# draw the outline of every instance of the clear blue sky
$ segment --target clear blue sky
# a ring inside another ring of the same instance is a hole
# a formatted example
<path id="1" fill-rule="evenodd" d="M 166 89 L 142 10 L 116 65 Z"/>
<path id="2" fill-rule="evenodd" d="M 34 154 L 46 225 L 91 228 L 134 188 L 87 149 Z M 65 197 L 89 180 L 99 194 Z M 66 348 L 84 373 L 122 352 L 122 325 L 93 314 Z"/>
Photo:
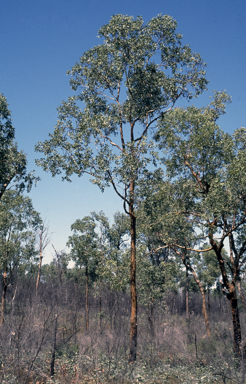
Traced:
<path id="1" fill-rule="evenodd" d="M 207 66 L 207 77 L 210 82 L 209 91 L 196 102 L 199 106 L 208 104 L 211 90 L 226 90 L 232 97 L 232 102 L 227 109 L 227 115 L 220 119 L 221 128 L 231 133 L 237 128 L 246 124 L 246 0 L 90 0 L 2 0 L 0 18 L 1 37 L 0 42 L 0 92 L 6 96 L 11 111 L 19 149 L 23 149 L 27 156 L 30 170 L 36 168 L 36 173 L 42 179 L 30 194 L 35 208 L 49 224 L 52 235 L 52 242 L 57 250 L 63 250 L 70 233 L 70 226 L 77 219 L 89 215 L 91 211 L 103 210 L 111 219 L 113 213 L 123 208 L 121 202 L 110 188 L 102 194 L 96 186 L 92 186 L 87 178 L 74 178 L 72 183 L 62 182 L 59 177 L 53 178 L 35 166 L 34 159 L 39 155 L 34 152 L 35 144 L 48 138 L 48 133 L 52 132 L 57 118 L 57 108 L 62 100 L 73 94 L 69 87 L 69 78 L 66 73 L 79 59 L 86 50 L 98 44 L 97 31 L 102 25 L 107 23 L 113 14 L 121 13 L 134 16 L 141 15 L 145 22 L 160 13 L 172 16 L 178 23 L 178 32 L 183 35 L 183 42 L 190 45 L 193 51 L 200 53 Z M 47 248 L 45 262 L 51 261 L 52 247 Z"/>

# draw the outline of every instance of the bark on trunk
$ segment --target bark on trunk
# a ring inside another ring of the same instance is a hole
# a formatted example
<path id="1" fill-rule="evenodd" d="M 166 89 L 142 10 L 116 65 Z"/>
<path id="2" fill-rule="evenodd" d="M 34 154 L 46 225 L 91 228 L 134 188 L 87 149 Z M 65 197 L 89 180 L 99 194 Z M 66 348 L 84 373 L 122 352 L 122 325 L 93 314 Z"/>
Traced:
<path id="1" fill-rule="evenodd" d="M 199 287 L 202 297 L 202 312 L 204 317 L 206 328 L 207 333 L 210 338 L 211 336 L 210 328 L 209 321 L 209 320 L 206 307 L 206 300 L 204 290 L 200 281 L 197 277 L 195 272 L 192 268 L 192 271 L 191 271 L 195 280 Z"/>
<path id="2" fill-rule="evenodd" d="M 7 271 L 5 268 L 3 275 L 3 288 L 2 295 L 1 312 L 1 326 L 4 322 L 5 311 L 6 301 L 7 284 Z"/>
<path id="3" fill-rule="evenodd" d="M 136 361 L 137 345 L 137 303 L 136 280 L 136 218 L 134 214 L 133 202 L 134 190 L 134 184 L 131 180 L 130 191 L 131 199 L 129 207 L 129 211 L 130 215 L 131 223 L 130 231 L 131 235 L 131 249 L 130 272 L 130 281 L 131 303 L 131 314 L 130 327 L 131 325 L 130 334 L 130 346 L 129 363 Z"/>
<path id="4" fill-rule="evenodd" d="M 188 274 L 188 270 L 186 267 L 186 319 L 188 322 L 189 318 L 189 283 Z"/>
<path id="5" fill-rule="evenodd" d="M 230 301 L 232 317 L 233 325 L 234 345 L 234 350 L 236 357 L 239 357 L 241 353 L 240 347 L 241 341 L 241 331 L 239 315 L 237 299 L 236 292 L 236 290 L 234 290 L 228 297 Z"/>
<path id="6" fill-rule="evenodd" d="M 86 265 L 86 331 L 90 330 L 89 329 L 89 315 L 88 300 L 88 265 Z"/>
<path id="7" fill-rule="evenodd" d="M 213 247 L 213 248 L 216 253 L 217 257 L 219 263 L 223 281 L 224 286 L 228 292 L 227 293 L 227 297 L 230 302 L 232 318 L 233 326 L 234 351 L 237 358 L 241 355 L 240 345 L 241 341 L 241 330 L 238 306 L 237 296 L 235 286 L 235 281 L 238 276 L 239 271 L 236 266 L 233 259 L 232 251 L 232 247 L 230 245 L 231 260 L 234 267 L 234 282 L 230 283 L 228 277 L 227 272 L 225 267 L 225 263 L 221 254 L 222 243 L 219 248 L 213 239 L 210 235 L 210 243 Z"/>
<path id="8" fill-rule="evenodd" d="M 202 297 L 202 312 L 204 317 L 206 328 L 207 333 L 210 338 L 211 336 L 210 328 L 209 321 L 209 320 L 206 307 L 206 300 L 204 290 L 200 281 L 197 277 L 194 270 L 192 270 L 193 275 L 195 280 L 199 287 Z"/>
<path id="9" fill-rule="evenodd" d="M 152 339 L 154 337 L 154 333 L 153 318 L 153 312 L 154 308 L 153 303 L 153 297 L 151 300 L 151 303 L 148 302 L 148 313 L 149 329 L 149 333 Z"/>
<path id="10" fill-rule="evenodd" d="M 102 282 L 101 271 L 100 273 L 100 277 L 99 294 L 99 317 L 100 331 L 102 328 Z M 102 238 L 101 236 L 100 241 L 101 255 L 101 259 L 102 267 L 103 269 L 103 264 L 104 258 L 102 244 Z"/>
<path id="11" fill-rule="evenodd" d="M 53 348 L 52 353 L 50 373 L 51 377 L 53 377 L 55 372 L 54 370 L 55 360 L 56 345 L 56 341 L 57 325 L 57 315 L 56 313 L 54 320 L 54 331 Z"/>
<path id="12" fill-rule="evenodd" d="M 100 289 L 99 300 L 99 319 L 100 331 L 102 328 L 102 292 L 101 283 L 101 279 L 100 282 L 100 286 L 99 291 Z"/>

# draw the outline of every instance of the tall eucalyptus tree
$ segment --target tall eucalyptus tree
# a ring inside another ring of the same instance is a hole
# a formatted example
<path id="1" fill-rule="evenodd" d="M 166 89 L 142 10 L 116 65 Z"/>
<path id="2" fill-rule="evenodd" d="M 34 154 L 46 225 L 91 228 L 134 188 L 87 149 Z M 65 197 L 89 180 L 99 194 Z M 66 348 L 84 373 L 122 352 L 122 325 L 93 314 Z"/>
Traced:
<path id="1" fill-rule="evenodd" d="M 149 139 L 158 119 L 172 109 L 178 99 L 189 99 L 200 94 L 206 87 L 204 64 L 199 55 L 191 51 L 190 47 L 181 43 L 182 36 L 176 32 L 177 23 L 171 16 L 158 15 L 145 24 L 140 16 L 135 21 L 133 17 L 117 14 L 111 18 L 110 22 L 99 29 L 99 37 L 104 39 L 103 43 L 87 51 L 68 73 L 71 77 L 70 84 L 76 95 L 68 98 L 58 109 L 59 118 L 53 134 L 44 142 L 37 145 L 36 150 L 46 155 L 37 161 L 38 165 L 42 166 L 45 171 L 50 171 L 54 176 L 63 172 L 63 179 L 70 180 L 72 173 L 80 176 L 87 174 L 91 175 L 93 183 L 98 185 L 103 191 L 106 186 L 111 185 L 116 193 L 121 198 L 124 208 L 130 219 L 131 247 L 130 280 L 131 300 L 130 363 L 136 359 L 137 343 L 137 303 L 136 280 L 136 222 L 135 207 L 138 181 L 147 169 L 149 162 L 154 161 L 153 142 Z"/>

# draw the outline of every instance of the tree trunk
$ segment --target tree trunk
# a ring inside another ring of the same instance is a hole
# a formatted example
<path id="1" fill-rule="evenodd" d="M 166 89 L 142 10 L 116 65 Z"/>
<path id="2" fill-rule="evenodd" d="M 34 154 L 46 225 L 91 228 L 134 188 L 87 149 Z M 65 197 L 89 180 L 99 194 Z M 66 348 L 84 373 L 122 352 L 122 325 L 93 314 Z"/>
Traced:
<path id="1" fill-rule="evenodd" d="M 100 278 L 99 295 L 99 315 L 100 331 L 102 328 L 102 275 L 101 277 L 102 271 L 100 271 Z M 104 258 L 102 244 L 102 237 L 101 235 L 100 241 L 101 255 L 101 259 L 102 267 L 103 269 L 103 264 Z"/>
<path id="2" fill-rule="evenodd" d="M 173 314 L 173 310 L 175 301 L 175 293 L 173 293 L 171 301 L 171 305 L 170 310 L 171 316 Z"/>
<path id="3" fill-rule="evenodd" d="M 186 255 L 181 253 L 174 248 L 172 249 L 180 256 L 181 256 L 183 263 L 187 269 L 192 273 L 195 280 L 198 285 L 199 288 L 202 296 L 202 310 L 205 322 L 206 328 L 207 333 L 210 338 L 211 336 L 210 328 L 209 324 L 209 321 L 206 308 L 206 300 L 204 290 L 201 283 L 196 274 L 195 271 L 189 263 L 187 265 L 187 262 Z"/>
<path id="4" fill-rule="evenodd" d="M 5 308 L 6 304 L 6 300 L 7 284 L 7 272 L 6 267 L 3 274 L 3 288 L 2 295 L 1 312 L 1 326 L 4 322 Z"/>
<path id="5" fill-rule="evenodd" d="M 134 183 L 135 182 L 131 181 L 130 188 L 130 198 L 129 211 L 131 223 L 130 231 L 131 235 L 131 249 L 130 272 L 130 281 L 131 303 L 131 313 L 130 328 L 131 326 L 130 333 L 130 346 L 129 363 L 136 361 L 137 345 L 137 303 L 136 280 L 136 218 L 134 212 L 133 202 L 134 190 Z"/>
<path id="6" fill-rule="evenodd" d="M 149 329 L 149 333 L 152 339 L 154 337 L 154 333 L 153 318 L 153 309 L 154 311 L 153 296 L 151 299 L 151 303 L 148 302 L 148 313 Z"/>
<path id="7" fill-rule="evenodd" d="M 189 281 L 188 274 L 188 270 L 186 267 L 186 321 L 189 321 Z"/>
<path id="8" fill-rule="evenodd" d="M 221 253 L 222 251 L 223 243 L 221 242 L 219 247 L 215 242 L 211 234 L 209 234 L 210 242 L 217 256 L 223 280 L 223 284 L 227 291 L 227 298 L 230 302 L 232 318 L 233 326 L 233 330 L 234 348 L 235 356 L 236 358 L 240 357 L 241 353 L 240 347 L 241 339 L 241 330 L 239 314 L 237 297 L 235 285 L 235 281 L 239 278 L 239 269 L 235 264 L 233 258 L 233 251 L 232 244 L 233 238 L 229 236 L 230 244 L 230 254 L 233 268 L 234 282 L 230 283 L 228 277 L 227 272 L 225 267 L 225 263 Z"/>
<path id="9" fill-rule="evenodd" d="M 37 295 L 38 287 L 40 279 L 41 274 L 42 258 L 43 258 L 42 253 L 42 231 L 40 234 L 40 238 L 39 255 L 39 263 L 38 272 L 36 284 L 36 297 Z"/>
<path id="10" fill-rule="evenodd" d="M 206 307 L 206 300 L 204 290 L 200 281 L 197 277 L 195 272 L 191 267 L 191 271 L 195 280 L 199 287 L 202 297 L 202 312 L 204 317 L 206 328 L 207 333 L 210 338 L 211 336 L 210 328 L 209 324 L 209 320 Z"/>
<path id="11" fill-rule="evenodd" d="M 52 353 L 51 364 L 50 373 L 51 377 L 54 376 L 54 371 L 55 359 L 56 345 L 56 341 L 57 325 L 57 315 L 56 313 L 54 320 L 54 331 L 53 348 Z"/>
<path id="12" fill-rule="evenodd" d="M 99 317 L 100 331 L 102 328 L 102 291 L 101 282 L 101 278 L 100 280 L 100 284 L 99 291 L 100 289 L 99 298 Z"/>
<path id="13" fill-rule="evenodd" d="M 206 308 L 206 300 L 204 291 L 202 287 L 199 287 L 202 295 L 202 310 L 205 322 L 207 333 L 210 338 L 211 336 L 209 322 L 209 320 Z"/>
<path id="14" fill-rule="evenodd" d="M 86 331 L 90 330 L 89 329 L 89 315 L 88 300 L 88 266 L 86 263 Z"/>
<path id="15" fill-rule="evenodd" d="M 204 317 L 206 328 L 207 333 L 210 338 L 211 336 L 210 328 L 209 324 L 209 320 L 206 307 L 206 300 L 204 290 L 200 281 L 197 277 L 194 270 L 192 268 L 192 273 L 197 284 L 198 284 L 202 297 L 202 312 Z"/>
<path id="16" fill-rule="evenodd" d="M 241 331 L 239 315 L 237 298 L 236 294 L 236 290 L 234 288 L 233 292 L 228 295 L 228 299 L 230 300 L 231 309 L 233 325 L 234 346 L 234 350 L 236 357 L 239 357 L 241 353 L 240 347 L 241 341 Z"/>

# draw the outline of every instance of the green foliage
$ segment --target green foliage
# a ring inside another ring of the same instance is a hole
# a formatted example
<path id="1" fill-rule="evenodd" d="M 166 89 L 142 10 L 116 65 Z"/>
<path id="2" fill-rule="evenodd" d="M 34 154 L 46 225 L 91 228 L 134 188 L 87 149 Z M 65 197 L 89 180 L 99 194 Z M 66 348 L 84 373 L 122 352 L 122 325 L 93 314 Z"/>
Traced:
<path id="1" fill-rule="evenodd" d="M 99 230 L 98 249 L 100 253 L 100 260 L 98 264 L 98 273 L 100 276 L 101 282 L 105 283 L 109 283 L 110 287 L 115 290 L 125 291 L 129 284 L 129 264 L 130 260 L 129 255 L 129 221 L 127 215 L 117 212 L 114 215 L 114 220 L 111 226 L 108 220 L 102 210 L 98 214 L 93 211 L 92 216 L 99 225 Z"/>
<path id="2" fill-rule="evenodd" d="M 10 271 L 15 267 L 19 266 L 20 263 L 24 265 L 34 259 L 37 254 L 35 247 L 36 236 L 35 231 L 42 223 L 39 214 L 34 210 L 31 199 L 22 195 L 15 191 L 9 190 L 5 192 L 0 201 L 0 268 Z"/>
<path id="3" fill-rule="evenodd" d="M 98 236 L 95 231 L 96 224 L 92 218 L 87 216 L 80 220 L 81 219 L 76 220 L 74 224 L 72 224 L 71 229 L 74 234 L 68 238 L 67 246 L 71 247 L 70 255 L 73 261 L 75 261 L 77 267 L 81 268 L 82 267 L 87 268 L 92 278 L 93 274 L 94 276 L 96 266 L 98 262 L 99 255 L 98 250 Z"/>
<path id="4" fill-rule="evenodd" d="M 33 173 L 27 173 L 27 164 L 26 155 L 22 151 L 18 151 L 17 146 L 14 140 L 15 129 L 12 125 L 11 116 L 6 99 L 1 93 L 0 96 L 0 199 L 6 190 L 12 186 L 15 186 L 16 190 L 23 191 L 26 187 L 29 191 L 34 181 L 37 181 L 38 179 L 34 177 Z"/>
<path id="5" fill-rule="evenodd" d="M 227 237 L 233 227 L 237 234 L 236 238 L 243 239 L 239 236 L 244 236 L 244 224 L 245 220 L 244 211 L 244 201 L 246 182 L 244 168 L 245 152 L 243 144 L 245 133 L 244 129 L 237 130 L 233 136 L 223 132 L 216 123 L 219 116 L 225 112 L 225 107 L 229 99 L 225 92 L 216 92 L 213 101 L 205 108 L 198 109 L 192 106 L 186 109 L 177 108 L 163 116 L 159 124 L 159 129 L 155 137 L 163 154 L 163 162 L 166 168 L 168 180 L 160 182 L 158 192 L 156 185 L 153 187 L 155 196 L 145 203 L 146 208 L 155 221 L 155 228 L 161 227 L 162 237 L 167 244 L 178 244 L 193 249 L 197 244 L 201 247 L 207 236 L 216 234 Z M 148 195 L 152 192 L 150 188 Z"/>
<path id="6" fill-rule="evenodd" d="M 67 73 L 71 75 L 70 85 L 77 94 L 64 102 L 58 109 L 59 119 L 53 134 L 50 134 L 50 139 L 36 145 L 36 150 L 46 155 L 36 162 L 54 176 L 63 172 L 65 180 L 70 180 L 73 173 L 80 176 L 88 172 L 92 177 L 92 182 L 98 185 L 102 190 L 111 183 L 119 196 L 128 203 L 129 179 L 136 181 L 156 154 L 153 150 L 153 142 L 146 140 L 150 127 L 154 126 L 156 119 L 172 108 L 178 98 L 191 98 L 200 94 L 205 88 L 207 82 L 204 77 L 204 64 L 199 55 L 192 52 L 189 46 L 181 45 L 181 35 L 175 33 L 177 23 L 169 16 L 158 15 L 145 24 L 140 16 L 135 20 L 131 17 L 118 14 L 112 17 L 109 23 L 99 30 L 99 37 L 104 38 L 103 43 L 85 52 L 78 63 Z M 123 187 L 123 193 L 119 187 Z"/>
<path id="7" fill-rule="evenodd" d="M 195 263 L 198 274 L 199 279 L 201 282 L 205 291 L 207 290 L 211 290 L 211 289 L 218 280 L 221 275 L 221 270 L 220 270 L 218 261 L 215 253 L 214 250 L 212 250 L 202 253 L 197 253 L 194 255 L 195 259 Z M 229 262 L 228 256 L 226 250 L 223 249 L 223 257 L 226 262 Z M 208 249 L 210 245 L 206 244 L 200 248 L 204 249 Z M 230 273 L 229 269 L 227 273 Z"/>

